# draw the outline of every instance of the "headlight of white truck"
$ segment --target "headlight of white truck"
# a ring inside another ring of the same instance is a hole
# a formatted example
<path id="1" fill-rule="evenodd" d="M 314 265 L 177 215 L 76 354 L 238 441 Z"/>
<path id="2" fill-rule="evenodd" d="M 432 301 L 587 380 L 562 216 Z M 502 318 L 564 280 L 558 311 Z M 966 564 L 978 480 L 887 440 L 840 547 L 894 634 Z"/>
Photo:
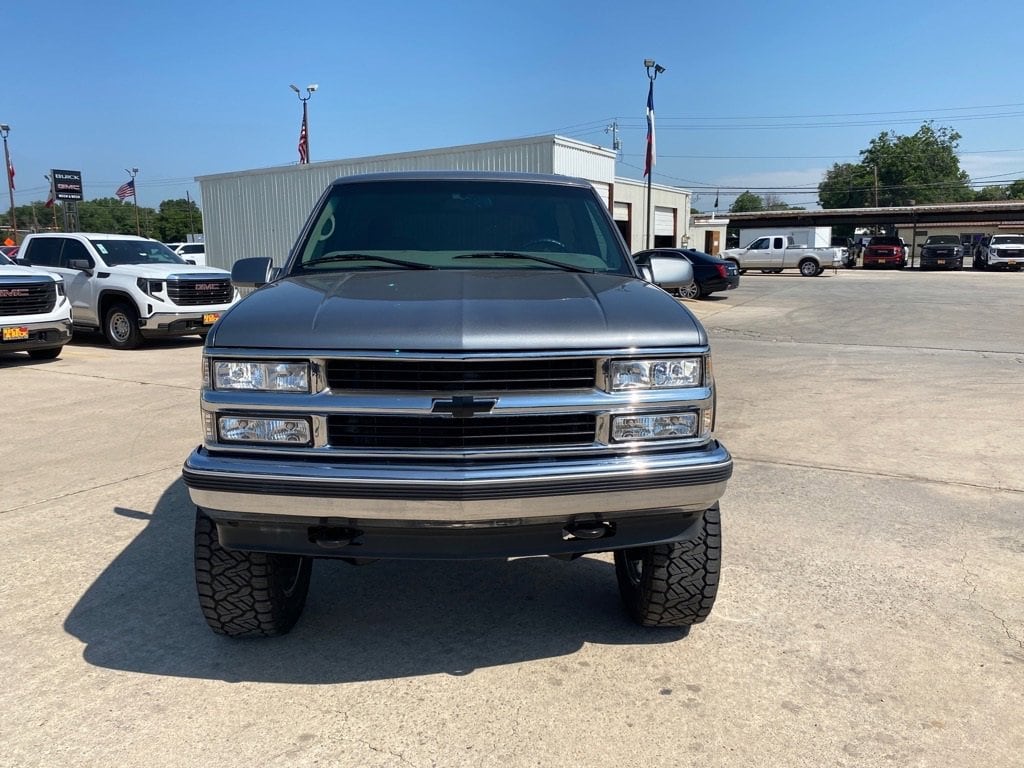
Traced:
<path id="1" fill-rule="evenodd" d="M 703 360 L 700 356 L 687 358 L 659 359 L 613 360 L 608 364 L 608 384 L 611 392 L 638 390 L 649 390 L 694 387 L 702 386 L 704 380 L 703 371 Z"/>
<path id="2" fill-rule="evenodd" d="M 211 361 L 204 359 L 204 364 L 211 367 L 212 378 L 204 370 L 204 380 L 209 381 L 215 390 L 237 390 L 275 392 L 289 392 L 308 393 L 310 389 L 310 367 L 308 362 L 218 360 Z"/>

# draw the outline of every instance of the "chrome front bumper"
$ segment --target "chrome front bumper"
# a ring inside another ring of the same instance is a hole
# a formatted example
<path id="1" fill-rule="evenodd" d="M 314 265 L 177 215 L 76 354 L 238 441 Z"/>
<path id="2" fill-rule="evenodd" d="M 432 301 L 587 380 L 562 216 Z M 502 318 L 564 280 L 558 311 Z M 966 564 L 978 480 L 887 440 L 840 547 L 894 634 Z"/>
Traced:
<path id="1" fill-rule="evenodd" d="M 341 518 L 374 521 L 421 521 L 458 524 L 479 521 L 507 520 L 519 522 L 592 513 L 636 514 L 649 510 L 701 511 L 708 508 L 723 495 L 734 464 L 725 447 L 715 441 L 705 449 L 656 454 L 539 460 L 535 462 L 459 464 L 293 462 L 213 454 L 200 446 L 186 460 L 182 474 L 193 502 L 205 510 L 280 518 Z"/>

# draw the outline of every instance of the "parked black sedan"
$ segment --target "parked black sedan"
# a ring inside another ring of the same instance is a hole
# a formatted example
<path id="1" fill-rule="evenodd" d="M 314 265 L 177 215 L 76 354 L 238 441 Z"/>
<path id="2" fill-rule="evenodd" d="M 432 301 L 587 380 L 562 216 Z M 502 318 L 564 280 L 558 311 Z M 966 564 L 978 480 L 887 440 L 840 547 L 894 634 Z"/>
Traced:
<path id="1" fill-rule="evenodd" d="M 738 288 L 740 277 L 738 269 L 734 263 L 694 249 L 672 249 L 660 248 L 637 252 L 633 258 L 641 265 L 653 254 L 685 259 L 693 265 L 694 281 L 690 286 L 674 287 L 670 291 L 681 297 L 694 299 L 703 297 L 715 292 Z"/>

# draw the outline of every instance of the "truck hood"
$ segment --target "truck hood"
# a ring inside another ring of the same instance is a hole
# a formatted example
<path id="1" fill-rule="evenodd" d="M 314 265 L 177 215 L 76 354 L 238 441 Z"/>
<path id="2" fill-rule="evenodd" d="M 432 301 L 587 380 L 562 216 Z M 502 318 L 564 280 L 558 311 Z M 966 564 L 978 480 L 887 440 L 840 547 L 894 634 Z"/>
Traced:
<path id="1" fill-rule="evenodd" d="M 699 322 L 669 294 L 638 279 L 613 275 L 531 270 L 390 270 L 336 273 L 288 278 L 259 289 L 224 314 L 207 341 L 209 346 L 287 349 L 431 351 L 484 351 L 647 348 L 707 345 L 707 334 Z"/>
<path id="2" fill-rule="evenodd" d="M 171 277 L 182 277 L 195 276 L 200 279 L 205 278 L 230 278 L 230 273 L 223 269 L 186 264 L 132 264 L 101 268 L 97 267 L 97 271 L 154 279 L 167 279 Z"/>
<path id="3" fill-rule="evenodd" d="M 62 282 L 63 278 L 59 274 L 55 274 L 39 269 L 12 265 L 0 264 L 0 279 L 11 278 L 16 279 L 20 281 L 26 278 L 38 278 L 44 280 L 48 279 Z"/>

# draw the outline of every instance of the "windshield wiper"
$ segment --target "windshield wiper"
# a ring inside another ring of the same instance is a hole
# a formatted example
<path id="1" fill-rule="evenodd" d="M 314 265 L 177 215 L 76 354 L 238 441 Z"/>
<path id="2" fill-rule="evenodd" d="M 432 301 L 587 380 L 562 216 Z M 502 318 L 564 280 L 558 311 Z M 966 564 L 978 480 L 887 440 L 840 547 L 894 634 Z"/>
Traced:
<path id="1" fill-rule="evenodd" d="M 336 262 L 371 260 L 402 267 L 410 269 L 437 269 L 437 267 L 425 264 L 388 257 L 358 253 L 346 253 L 329 255 L 310 260 L 301 264 L 302 267 L 323 263 Z"/>
<path id="2" fill-rule="evenodd" d="M 494 259 L 504 259 L 527 260 L 545 264 L 559 268 L 567 271 L 594 274 L 596 270 L 584 268 L 554 260 L 542 257 L 524 253 L 508 251 L 498 251 L 496 252 L 484 252 L 458 255 L 452 258 L 457 259 L 483 258 Z"/>

